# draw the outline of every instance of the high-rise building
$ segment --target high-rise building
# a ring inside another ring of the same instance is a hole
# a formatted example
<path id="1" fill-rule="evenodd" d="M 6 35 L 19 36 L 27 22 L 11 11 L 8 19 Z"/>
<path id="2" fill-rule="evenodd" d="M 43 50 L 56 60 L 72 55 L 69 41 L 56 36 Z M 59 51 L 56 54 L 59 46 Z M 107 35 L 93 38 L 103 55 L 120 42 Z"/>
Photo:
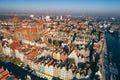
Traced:
<path id="1" fill-rule="evenodd" d="M 59 20 L 59 16 L 56 16 L 56 20 Z"/>
<path id="2" fill-rule="evenodd" d="M 32 18 L 34 18 L 34 15 L 32 14 L 29 16 Z"/>
<path id="3" fill-rule="evenodd" d="M 60 20 L 63 20 L 63 16 L 60 16 Z"/>
<path id="4" fill-rule="evenodd" d="M 51 21 L 50 16 L 46 16 L 45 19 L 46 21 L 50 21 L 50 19 Z"/>

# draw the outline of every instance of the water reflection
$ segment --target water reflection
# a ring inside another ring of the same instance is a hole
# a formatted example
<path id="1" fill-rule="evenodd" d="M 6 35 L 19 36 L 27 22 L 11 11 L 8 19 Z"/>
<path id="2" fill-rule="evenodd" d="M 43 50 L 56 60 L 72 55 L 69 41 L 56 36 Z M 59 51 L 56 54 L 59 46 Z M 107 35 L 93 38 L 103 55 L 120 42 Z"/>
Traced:
<path id="1" fill-rule="evenodd" d="M 107 48 L 107 53 L 112 53 L 113 57 L 113 60 L 112 61 L 116 63 L 117 63 L 119 73 L 120 71 L 120 57 L 119 59 L 120 55 L 120 40 L 119 42 L 117 33 L 111 33 L 107 32 L 105 38 L 106 36 Z M 116 80 L 120 80 L 120 77 L 119 75 L 119 79 Z M 118 74 L 120 75 L 120 73 Z"/>

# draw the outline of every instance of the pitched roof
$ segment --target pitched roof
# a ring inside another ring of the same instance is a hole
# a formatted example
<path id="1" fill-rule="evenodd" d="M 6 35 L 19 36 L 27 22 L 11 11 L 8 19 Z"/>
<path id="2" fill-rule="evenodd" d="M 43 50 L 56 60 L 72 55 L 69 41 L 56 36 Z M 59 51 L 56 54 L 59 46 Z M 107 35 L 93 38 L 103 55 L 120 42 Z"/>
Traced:
<path id="1" fill-rule="evenodd" d="M 0 73 L 1 73 L 5 70 L 3 68 L 0 68 Z"/>
<path id="2" fill-rule="evenodd" d="M 63 52 L 62 54 L 61 52 L 60 59 L 64 62 L 68 57 L 68 55 Z"/>
<path id="3" fill-rule="evenodd" d="M 18 41 L 14 41 L 14 42 L 10 44 L 10 48 L 13 49 L 13 50 L 18 48 L 21 47 L 20 43 Z"/>
<path id="4" fill-rule="evenodd" d="M 34 57 L 38 55 L 38 50 L 36 49 L 34 50 L 30 53 L 27 55 L 26 55 L 28 59 L 34 59 Z"/>

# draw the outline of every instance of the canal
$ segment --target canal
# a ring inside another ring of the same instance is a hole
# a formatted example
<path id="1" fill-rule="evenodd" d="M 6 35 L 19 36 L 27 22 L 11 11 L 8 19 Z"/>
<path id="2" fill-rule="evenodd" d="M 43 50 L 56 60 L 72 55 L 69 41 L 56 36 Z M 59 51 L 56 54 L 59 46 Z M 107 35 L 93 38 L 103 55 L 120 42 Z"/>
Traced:
<path id="1" fill-rule="evenodd" d="M 120 73 L 120 41 L 119 41 L 117 37 L 116 39 L 116 34 L 115 33 L 111 33 L 107 32 L 105 38 L 106 38 L 107 48 L 107 53 L 112 53 L 112 57 L 113 55 L 112 60 L 112 61 L 116 63 L 118 68 L 119 75 L 117 76 L 117 80 L 120 80 L 120 75 L 119 77 Z"/>

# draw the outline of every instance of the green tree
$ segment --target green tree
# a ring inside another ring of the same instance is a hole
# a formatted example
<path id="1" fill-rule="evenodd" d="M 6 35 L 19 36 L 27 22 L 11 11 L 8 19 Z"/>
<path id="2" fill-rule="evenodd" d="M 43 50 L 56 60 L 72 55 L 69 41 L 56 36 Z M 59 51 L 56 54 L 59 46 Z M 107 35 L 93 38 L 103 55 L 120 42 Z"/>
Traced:
<path id="1" fill-rule="evenodd" d="M 85 65 L 85 68 L 89 68 L 90 66 L 89 62 L 88 64 L 87 62 Z"/>
<path id="2" fill-rule="evenodd" d="M 21 63 L 22 61 L 21 62 L 20 58 L 15 58 L 14 63 L 15 64 L 17 65 Z"/>
<path id="3" fill-rule="evenodd" d="M 51 38 L 50 40 L 49 38 L 48 41 L 51 45 L 52 41 Z"/>
<path id="4" fill-rule="evenodd" d="M 58 41 L 55 41 L 55 46 L 60 46 L 60 45 Z"/>
<path id="5" fill-rule="evenodd" d="M 70 65 L 74 64 L 75 66 L 75 59 L 74 58 L 70 58 Z"/>

